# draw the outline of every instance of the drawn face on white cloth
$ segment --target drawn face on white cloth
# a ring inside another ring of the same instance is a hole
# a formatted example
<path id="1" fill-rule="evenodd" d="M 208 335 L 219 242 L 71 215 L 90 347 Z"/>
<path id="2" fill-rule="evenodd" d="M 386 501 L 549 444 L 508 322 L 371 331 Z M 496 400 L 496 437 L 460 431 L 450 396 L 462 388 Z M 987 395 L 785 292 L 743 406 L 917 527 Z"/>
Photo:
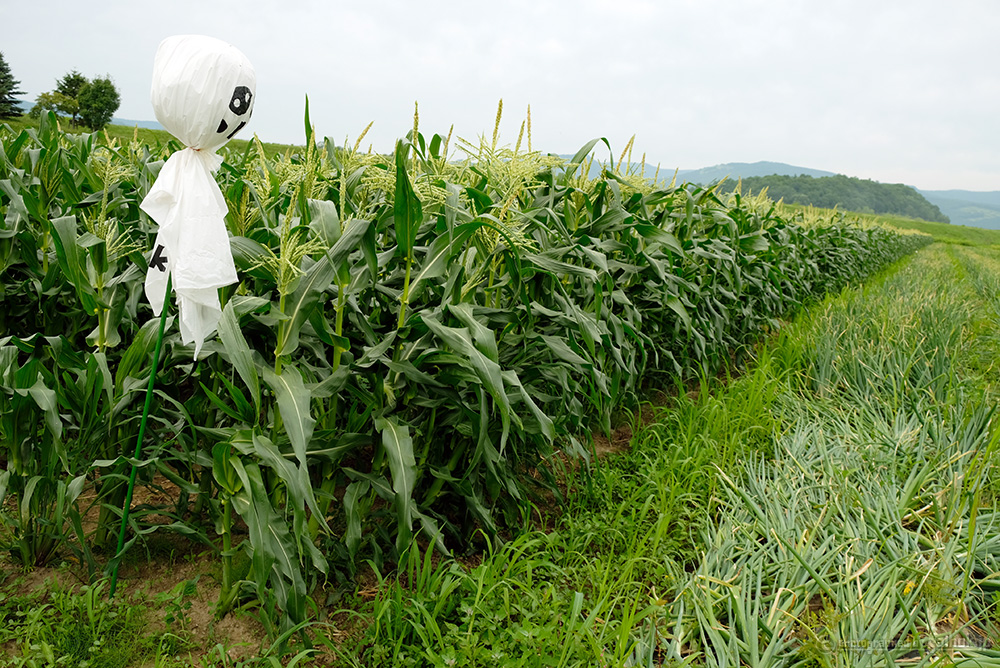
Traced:
<path id="1" fill-rule="evenodd" d="M 211 37 L 195 35 L 182 35 L 166 38 L 159 46 L 154 63 L 151 99 L 158 121 L 172 134 L 187 146 L 195 149 L 213 151 L 222 146 L 245 127 L 253 113 L 256 90 L 256 76 L 252 66 L 244 54 L 228 43 Z"/>

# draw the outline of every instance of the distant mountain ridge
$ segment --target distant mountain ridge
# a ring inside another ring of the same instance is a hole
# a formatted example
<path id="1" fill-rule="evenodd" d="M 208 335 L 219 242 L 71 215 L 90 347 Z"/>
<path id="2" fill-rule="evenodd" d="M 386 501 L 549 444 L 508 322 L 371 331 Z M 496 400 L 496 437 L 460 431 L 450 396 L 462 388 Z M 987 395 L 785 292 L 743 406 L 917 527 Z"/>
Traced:
<path id="1" fill-rule="evenodd" d="M 678 180 L 705 185 L 725 179 L 735 179 L 775 175 L 788 176 L 805 176 L 818 177 L 836 176 L 834 172 L 795 166 L 777 162 L 761 161 L 751 163 L 740 162 L 726 163 L 698 169 L 678 170 Z"/>
<path id="2" fill-rule="evenodd" d="M 958 190 L 953 189 L 951 190 L 924 190 L 920 191 L 926 196 L 931 196 L 948 199 L 956 201 L 963 201 L 989 207 L 1000 208 L 1000 191 L 980 191 Z"/>
<path id="3" fill-rule="evenodd" d="M 129 127 L 133 127 L 137 126 L 141 128 L 159 130 L 166 130 L 158 121 L 147 121 L 123 119 L 115 117 L 111 120 L 112 124 L 125 126 Z"/>
<path id="4" fill-rule="evenodd" d="M 921 194 L 929 201 L 938 206 L 942 212 L 950 218 L 953 224 L 992 229 L 1000 229 L 1000 191 L 974 191 L 960 190 L 926 191 L 920 190 Z"/>
<path id="5" fill-rule="evenodd" d="M 1000 191 L 938 190 L 921 190 L 915 188 L 927 201 L 938 207 L 943 214 L 949 218 L 952 224 L 991 229 L 1000 229 Z M 679 170 L 678 180 L 705 185 L 716 182 L 724 178 L 735 179 L 770 175 L 793 176 L 807 175 L 815 177 L 834 176 L 833 172 L 794 166 L 785 163 L 761 161 L 753 163 L 728 163 L 699 169 Z"/>

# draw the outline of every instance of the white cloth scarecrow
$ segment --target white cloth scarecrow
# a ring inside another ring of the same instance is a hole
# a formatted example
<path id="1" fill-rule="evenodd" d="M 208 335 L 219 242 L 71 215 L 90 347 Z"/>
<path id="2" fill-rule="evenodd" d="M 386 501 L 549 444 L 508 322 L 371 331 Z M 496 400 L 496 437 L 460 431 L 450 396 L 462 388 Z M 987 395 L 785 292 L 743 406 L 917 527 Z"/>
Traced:
<path id="1" fill-rule="evenodd" d="M 172 275 L 183 343 L 194 343 L 196 359 L 206 337 L 214 331 L 222 314 L 217 289 L 238 281 L 225 224 L 226 204 L 213 175 L 223 161 L 216 151 L 244 127 L 250 119 L 254 105 L 256 78 L 252 65 L 240 51 L 225 42 L 205 36 L 189 35 L 166 38 L 159 46 L 154 63 L 151 98 L 158 121 L 187 147 L 169 157 L 140 207 L 160 225 L 145 280 L 145 294 L 157 316 L 165 304 L 168 273 Z"/>

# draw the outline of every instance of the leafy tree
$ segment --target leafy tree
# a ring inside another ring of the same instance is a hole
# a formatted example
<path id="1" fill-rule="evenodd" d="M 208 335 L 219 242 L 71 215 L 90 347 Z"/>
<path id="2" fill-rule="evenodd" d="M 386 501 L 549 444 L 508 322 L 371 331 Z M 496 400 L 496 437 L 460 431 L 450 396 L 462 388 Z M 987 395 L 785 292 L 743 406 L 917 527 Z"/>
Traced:
<path id="1" fill-rule="evenodd" d="M 57 91 L 42 93 L 36 97 L 35 104 L 29 112 L 29 116 L 33 118 L 39 118 L 43 112 L 51 110 L 64 115 L 70 116 L 74 125 L 78 125 L 79 104 L 75 97 L 69 97 Z"/>
<path id="2" fill-rule="evenodd" d="M 29 114 L 37 119 L 43 112 L 51 110 L 70 117 L 72 125 L 83 124 L 97 131 L 108 123 L 120 104 L 119 92 L 109 76 L 89 80 L 77 70 L 72 70 L 57 80 L 55 90 L 40 94 L 36 99 L 36 103 Z"/>
<path id="3" fill-rule="evenodd" d="M 20 82 L 13 78 L 10 68 L 1 51 L 0 53 L 0 119 L 6 119 L 22 116 L 19 103 L 15 96 L 22 95 L 24 92 L 18 89 Z"/>
<path id="4" fill-rule="evenodd" d="M 78 98 L 80 118 L 84 124 L 94 130 L 99 130 L 109 123 L 113 115 L 120 105 L 120 96 L 116 87 L 108 75 L 103 78 L 96 78 L 80 88 Z"/>
<path id="5" fill-rule="evenodd" d="M 70 117 L 72 125 L 76 126 L 80 124 L 78 96 L 81 90 L 91 82 L 75 69 L 56 81 L 57 85 L 55 90 L 42 93 L 36 97 L 34 106 L 28 114 L 33 118 L 39 118 L 43 112 L 52 111 Z"/>

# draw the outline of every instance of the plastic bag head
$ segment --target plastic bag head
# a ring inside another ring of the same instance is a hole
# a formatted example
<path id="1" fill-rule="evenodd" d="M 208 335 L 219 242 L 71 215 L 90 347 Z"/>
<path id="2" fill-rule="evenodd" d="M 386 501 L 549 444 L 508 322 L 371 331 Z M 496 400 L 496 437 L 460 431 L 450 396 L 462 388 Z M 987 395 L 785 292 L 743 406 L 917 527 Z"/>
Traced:
<path id="1" fill-rule="evenodd" d="M 151 100 L 158 121 L 172 134 L 187 146 L 201 150 L 215 150 L 222 146 L 247 124 L 252 114 L 255 100 L 256 78 L 252 65 L 243 53 L 228 43 L 211 37 L 196 35 L 181 35 L 167 38 L 160 43 L 154 62 Z"/>

